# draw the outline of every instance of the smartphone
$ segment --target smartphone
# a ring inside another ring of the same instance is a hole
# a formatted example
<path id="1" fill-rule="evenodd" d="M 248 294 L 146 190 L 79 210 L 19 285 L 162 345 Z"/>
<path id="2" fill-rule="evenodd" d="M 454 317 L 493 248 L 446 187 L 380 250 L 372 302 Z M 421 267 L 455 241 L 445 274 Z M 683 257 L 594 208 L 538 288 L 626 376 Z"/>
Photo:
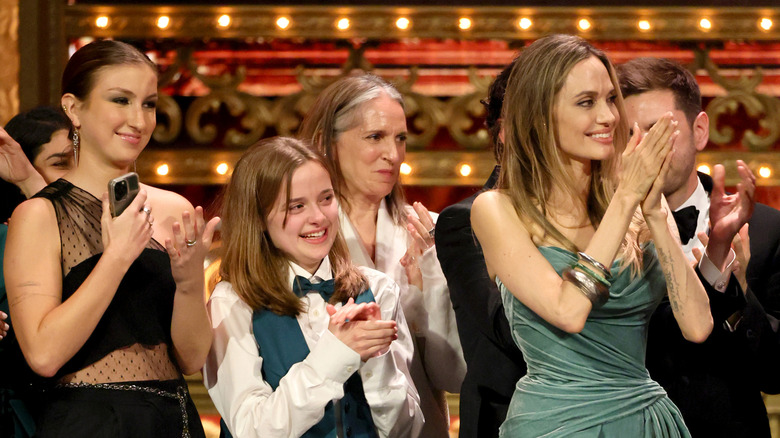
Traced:
<path id="1" fill-rule="evenodd" d="M 131 172 L 111 180 L 108 185 L 108 189 L 110 206 L 110 210 L 112 217 L 119 216 L 131 203 L 139 192 L 139 180 L 138 176 L 135 172 Z"/>

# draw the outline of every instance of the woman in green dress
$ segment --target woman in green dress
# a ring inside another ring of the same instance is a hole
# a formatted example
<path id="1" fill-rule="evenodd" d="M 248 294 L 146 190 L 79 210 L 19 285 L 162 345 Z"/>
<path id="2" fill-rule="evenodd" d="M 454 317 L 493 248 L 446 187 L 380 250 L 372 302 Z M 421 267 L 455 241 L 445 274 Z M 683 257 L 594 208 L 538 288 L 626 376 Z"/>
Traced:
<path id="1" fill-rule="evenodd" d="M 644 365 L 646 330 L 650 315 L 667 292 L 683 335 L 693 342 L 703 342 L 713 327 L 706 291 L 680 248 L 671 216 L 661 195 L 666 166 L 674 159 L 673 144 L 678 133 L 670 113 L 659 120 L 643 139 L 636 128 L 630 138 L 615 72 L 606 55 L 577 36 L 553 35 L 538 40 L 523 50 L 514 66 L 507 87 L 503 110 L 505 149 L 498 190 L 482 193 L 472 205 L 472 226 L 483 248 L 489 273 L 498 282 L 514 337 L 528 363 L 528 374 L 518 382 L 500 435 L 507 437 L 657 437 L 689 436 L 679 412 L 659 385 L 650 379 Z M 720 268 L 722 260 L 712 260 Z"/>

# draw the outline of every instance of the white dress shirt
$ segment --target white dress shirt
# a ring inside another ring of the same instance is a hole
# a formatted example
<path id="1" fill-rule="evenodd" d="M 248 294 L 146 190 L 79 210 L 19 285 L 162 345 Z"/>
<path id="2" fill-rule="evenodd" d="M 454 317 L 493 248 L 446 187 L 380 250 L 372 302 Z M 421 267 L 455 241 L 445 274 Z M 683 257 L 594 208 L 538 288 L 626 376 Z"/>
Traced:
<path id="1" fill-rule="evenodd" d="M 408 374 L 413 350 L 412 342 L 399 301 L 399 287 L 384 274 L 370 269 L 359 268 L 367 278 L 376 302 L 380 307 L 383 320 L 396 320 L 398 327 L 398 339 L 393 341 L 388 352 L 362 363 L 358 353 L 347 346 L 328 330 L 329 318 L 324 300 L 314 291 L 301 298 L 305 311 L 296 317 L 310 352 L 306 359 L 292 366 L 274 391 L 263 379 L 261 370 L 263 361 L 253 334 L 252 309 L 240 299 L 229 282 L 219 282 L 209 300 L 208 307 L 214 333 L 214 340 L 203 372 L 205 385 L 216 407 L 234 437 L 299 437 L 322 419 L 327 402 L 337 403 L 344 395 L 343 385 L 356 370 L 360 373 L 366 397 L 379 437 L 408 437 L 417 435 L 423 423 L 418 394 Z M 289 271 L 291 289 L 295 276 L 300 275 L 315 283 L 333 278 L 329 260 L 327 256 L 313 276 L 292 262 Z"/>
<path id="2" fill-rule="evenodd" d="M 704 252 L 704 247 L 697 235 L 702 232 L 707 233 L 709 230 L 709 205 L 710 207 L 709 196 L 698 177 L 697 179 L 697 187 L 688 199 L 674 211 L 678 211 L 689 206 L 694 206 L 698 211 L 696 231 L 692 239 L 683 246 L 683 250 L 688 258 L 693 261 L 695 258 L 692 251 L 695 247 Z"/>
<path id="3" fill-rule="evenodd" d="M 694 206 L 698 212 L 696 231 L 693 237 L 687 244 L 683 245 L 683 250 L 688 260 L 695 261 L 692 249 L 697 248 L 702 252 L 702 257 L 698 264 L 701 274 L 714 288 L 720 292 L 724 292 L 726 290 L 731 273 L 734 267 L 733 263 L 736 258 L 734 251 L 730 249 L 729 261 L 723 271 L 720 271 L 709 258 L 706 252 L 705 247 L 698 237 L 699 232 L 709 233 L 709 214 L 710 202 L 709 195 L 704 188 L 700 179 L 697 178 L 697 187 L 688 199 L 674 211 L 678 211 L 689 206 Z"/>
<path id="4" fill-rule="evenodd" d="M 374 261 L 363 246 L 359 235 L 346 214 L 340 209 L 341 233 L 347 243 L 353 263 L 378 270 L 390 276 L 400 287 L 401 304 L 415 341 L 415 350 L 411 370 L 411 374 L 420 395 L 422 409 L 426 422 L 421 436 L 427 438 L 449 437 L 449 418 L 443 390 L 458 394 L 465 375 L 466 367 L 446 279 L 441 269 L 434 246 L 427 250 L 418 260 L 423 279 L 423 291 L 409 283 L 405 269 L 399 262 L 412 242 L 405 226 L 395 224 L 384 199 L 378 209 Z M 405 213 L 417 216 L 412 207 L 407 204 Z M 431 212 L 434 222 L 439 215 Z"/>

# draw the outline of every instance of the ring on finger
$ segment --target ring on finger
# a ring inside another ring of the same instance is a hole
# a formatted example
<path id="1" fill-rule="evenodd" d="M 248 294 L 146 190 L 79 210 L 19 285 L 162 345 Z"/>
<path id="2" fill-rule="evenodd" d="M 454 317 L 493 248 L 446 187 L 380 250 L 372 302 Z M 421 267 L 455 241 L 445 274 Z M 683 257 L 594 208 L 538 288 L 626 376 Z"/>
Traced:
<path id="1" fill-rule="evenodd" d="M 189 240 L 191 239 L 187 239 L 185 242 L 187 247 L 191 247 L 195 245 L 197 242 L 197 240 L 195 239 Z"/>
<path id="2" fill-rule="evenodd" d="M 428 234 L 431 239 L 434 239 L 435 233 L 435 226 L 434 226 L 430 229 L 428 230 Z"/>
<path id="3" fill-rule="evenodd" d="M 147 217 L 149 217 L 151 213 L 151 209 L 149 207 L 145 206 L 144 206 L 141 211 L 147 215 Z"/>

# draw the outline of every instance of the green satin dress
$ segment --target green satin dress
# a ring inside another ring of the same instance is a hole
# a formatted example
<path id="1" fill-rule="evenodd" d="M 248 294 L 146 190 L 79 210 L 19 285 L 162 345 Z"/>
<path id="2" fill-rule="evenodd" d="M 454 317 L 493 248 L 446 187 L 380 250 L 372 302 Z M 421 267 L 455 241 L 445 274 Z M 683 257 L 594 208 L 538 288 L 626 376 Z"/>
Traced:
<path id="1" fill-rule="evenodd" d="M 648 245 L 644 252 L 642 274 L 632 278 L 630 268 L 620 273 L 618 263 L 612 266 L 613 282 L 608 303 L 592 311 L 581 333 L 569 334 L 549 324 L 525 306 L 497 279 L 514 339 L 521 350 L 528 366 L 528 374 L 518 381 L 508 411 L 507 417 L 500 430 L 500 437 L 614 437 L 618 438 L 691 437 L 679 411 L 659 384 L 651 379 L 645 367 L 646 340 L 649 318 L 666 292 L 665 281 L 653 245 Z M 574 264 L 577 259 L 575 254 L 557 247 L 539 247 L 541 252 L 559 274 L 565 268 Z"/>

